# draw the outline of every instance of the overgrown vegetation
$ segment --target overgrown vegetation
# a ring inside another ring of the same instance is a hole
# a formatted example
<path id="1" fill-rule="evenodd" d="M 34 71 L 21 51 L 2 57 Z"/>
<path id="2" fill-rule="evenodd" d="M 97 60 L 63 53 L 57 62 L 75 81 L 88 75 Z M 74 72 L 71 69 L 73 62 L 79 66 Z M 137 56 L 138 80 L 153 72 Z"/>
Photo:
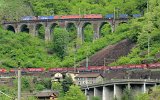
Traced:
<path id="1" fill-rule="evenodd" d="M 127 33 L 130 39 L 131 39 L 136 42 L 136 47 L 132 49 L 132 52 L 126 57 L 121 57 L 117 62 L 110 64 L 113 65 L 117 65 L 130 64 L 134 64 L 147 63 L 156 62 L 160 61 L 160 57 L 158 56 L 157 56 L 160 52 L 160 43 L 159 45 L 160 39 L 160 34 L 159 32 L 160 26 L 158 23 L 160 20 L 160 14 L 158 11 L 160 8 L 159 4 L 160 2 L 156 0 L 153 0 L 149 2 L 149 12 L 144 15 L 145 16 L 139 19 L 136 19 L 132 20 L 130 25 L 129 29 L 124 32 Z"/>
<path id="2" fill-rule="evenodd" d="M 104 15 L 108 13 L 113 13 L 114 8 L 116 7 L 116 15 L 119 13 L 126 13 L 130 15 L 136 13 L 141 13 L 141 14 L 145 13 L 144 17 L 137 19 L 133 19 L 126 24 L 122 24 L 115 29 L 117 30 L 113 33 L 111 33 L 111 29 L 108 24 L 103 26 L 101 32 L 101 38 L 93 42 L 93 34 L 92 25 L 88 24 L 85 28 L 84 32 L 85 38 L 84 37 L 85 42 L 81 45 L 80 40 L 76 38 L 76 30 L 75 26 L 71 25 L 67 30 L 60 28 L 56 27 L 53 33 L 54 37 L 50 43 L 45 43 L 44 38 L 44 29 L 41 25 L 38 32 L 40 37 L 33 37 L 25 33 L 21 33 L 15 34 L 11 32 L 0 30 L 0 67 L 12 68 L 18 66 L 16 62 L 20 61 L 22 67 L 43 67 L 47 68 L 52 67 L 69 67 L 73 66 L 74 62 L 76 62 L 78 67 L 78 62 L 85 58 L 85 57 L 93 54 L 104 47 L 118 42 L 126 38 L 132 39 L 133 41 L 137 43 L 136 47 L 132 51 L 127 57 L 123 57 L 119 60 L 111 65 L 127 64 L 136 64 L 144 62 L 146 60 L 150 59 L 151 62 L 155 57 L 155 56 L 159 51 L 159 30 L 159 17 L 160 15 L 158 11 L 159 9 L 159 1 L 155 0 L 149 1 L 149 12 L 145 14 L 147 5 L 147 0 L 129 0 L 131 1 L 125 0 L 66 0 L 60 1 L 52 0 L 48 0 L 44 2 L 43 0 L 21 0 L 21 2 L 17 1 L 12 1 L 13 5 L 12 5 L 7 1 L 1 0 L 0 2 L 5 2 L 8 6 L 4 5 L 0 5 L 1 9 L 0 11 L 2 15 L 1 19 L 5 18 L 10 21 L 15 19 L 18 20 L 23 16 L 30 15 L 53 15 L 53 13 L 57 15 L 78 14 L 86 14 L 93 13 L 95 14 L 100 13 Z M 20 9 L 18 10 L 13 7 L 17 4 L 21 7 L 29 9 L 24 11 L 29 11 L 24 13 L 22 12 L 24 9 Z M 5 10 L 13 8 L 12 9 L 12 12 L 20 13 L 18 16 L 14 13 L 9 13 Z M 149 56 L 147 52 L 148 48 L 148 42 L 149 44 Z M 149 42 L 147 41 L 149 37 Z M 78 44 L 78 47 L 75 45 Z M 8 7 L 7 9 L 4 8 Z"/>

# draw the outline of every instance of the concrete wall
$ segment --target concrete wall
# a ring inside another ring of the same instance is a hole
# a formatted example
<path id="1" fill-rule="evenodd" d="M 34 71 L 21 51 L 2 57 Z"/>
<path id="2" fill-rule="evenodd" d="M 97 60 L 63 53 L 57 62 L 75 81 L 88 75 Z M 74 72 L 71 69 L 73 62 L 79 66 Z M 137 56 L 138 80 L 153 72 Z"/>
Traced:
<path id="1" fill-rule="evenodd" d="M 127 83 L 117 83 L 105 84 L 104 82 L 103 86 L 101 83 L 100 86 L 94 86 L 91 89 L 89 85 L 86 92 L 86 94 L 89 98 L 86 100 L 91 100 L 91 99 L 93 96 L 100 97 L 100 100 L 113 100 L 115 97 L 117 100 L 121 100 L 121 99 L 123 95 L 123 93 L 126 88 L 130 89 L 133 95 L 135 96 L 140 93 L 145 93 L 152 87 L 156 86 L 155 84 L 157 83 L 138 82 L 140 83 L 136 82 L 138 83 L 125 82 Z"/>

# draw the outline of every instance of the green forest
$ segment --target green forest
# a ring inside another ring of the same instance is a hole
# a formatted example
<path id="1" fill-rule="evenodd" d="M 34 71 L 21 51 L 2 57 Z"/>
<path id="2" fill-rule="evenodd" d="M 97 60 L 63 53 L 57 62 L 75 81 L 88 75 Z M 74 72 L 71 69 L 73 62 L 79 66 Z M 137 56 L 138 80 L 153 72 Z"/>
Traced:
<path id="1" fill-rule="evenodd" d="M 160 32 L 159 34 L 160 28 L 160 4 L 160 0 L 6 0 L 0 0 L 0 21 L 18 21 L 24 16 L 44 16 L 78 14 L 100 14 L 104 15 L 114 13 L 114 9 L 116 10 L 115 13 L 116 15 L 121 14 L 130 14 L 128 15 L 136 14 L 140 14 L 144 15 L 141 18 L 131 19 L 127 23 L 119 25 L 116 29 L 116 31 L 112 33 L 109 24 L 104 25 L 101 30 L 101 38 L 94 41 L 92 37 L 93 33 L 92 25 L 88 24 L 84 30 L 85 39 L 82 45 L 76 37 L 76 31 L 75 27 L 71 25 L 70 29 L 64 29 L 56 26 L 54 33 L 53 41 L 45 42 L 44 37 L 44 27 L 40 25 L 39 31 L 38 31 L 40 35 L 38 37 L 34 37 L 24 32 L 19 33 L 15 33 L 1 29 L 0 30 L 0 66 L 4 68 L 13 68 L 18 66 L 18 62 L 20 61 L 22 67 L 43 67 L 47 68 L 54 67 L 72 67 L 76 63 L 77 67 L 79 62 L 87 57 L 85 56 L 90 56 L 105 47 L 119 42 L 124 39 L 130 39 L 137 44 L 136 45 L 128 56 L 122 57 L 117 61 L 109 65 L 137 64 L 139 64 L 144 61 L 151 62 L 156 61 L 160 61 L 157 55 L 160 54 Z M 75 44 L 80 46 L 75 48 Z"/>

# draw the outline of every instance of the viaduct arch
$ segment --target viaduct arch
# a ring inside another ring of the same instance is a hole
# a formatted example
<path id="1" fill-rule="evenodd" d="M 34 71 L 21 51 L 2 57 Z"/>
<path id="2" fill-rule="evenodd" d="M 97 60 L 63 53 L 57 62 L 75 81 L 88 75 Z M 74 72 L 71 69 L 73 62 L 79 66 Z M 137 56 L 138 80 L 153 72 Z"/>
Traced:
<path id="1" fill-rule="evenodd" d="M 83 43 L 84 39 L 84 28 L 87 23 L 90 23 L 92 25 L 93 31 L 93 40 L 100 38 L 101 34 L 100 36 L 102 26 L 107 23 L 110 25 L 112 33 L 115 29 L 120 23 L 125 23 L 129 20 L 127 19 L 118 19 L 114 20 L 110 19 L 57 19 L 59 20 L 55 19 L 53 20 L 44 20 L 28 21 L 12 22 L 4 22 L 3 25 L 4 29 L 12 31 L 16 33 L 21 32 L 26 32 L 34 36 L 37 36 L 38 34 L 38 29 L 39 25 L 43 26 L 45 30 L 44 33 L 44 38 L 46 41 L 50 41 L 51 40 L 53 36 L 52 31 L 54 34 L 54 28 L 58 25 L 62 28 L 66 28 L 71 24 L 75 26 L 77 33 L 77 38 L 79 38 Z"/>

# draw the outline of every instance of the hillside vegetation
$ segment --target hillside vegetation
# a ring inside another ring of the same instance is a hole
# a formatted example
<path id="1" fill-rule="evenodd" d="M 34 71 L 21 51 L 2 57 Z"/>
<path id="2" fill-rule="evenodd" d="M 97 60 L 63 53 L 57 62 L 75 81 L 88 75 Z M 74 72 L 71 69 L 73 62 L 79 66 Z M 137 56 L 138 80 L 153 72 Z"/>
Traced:
<path id="1" fill-rule="evenodd" d="M 148 0 L 0 0 L 0 4 L 4 4 L 2 5 L 0 5 L 1 11 L 0 9 L 1 14 L 0 12 L 1 17 L 4 17 L 9 20 L 13 19 L 16 20 L 20 19 L 21 16 L 25 16 L 36 15 L 40 16 L 51 15 L 58 15 L 77 14 L 97 14 L 97 13 L 105 15 L 105 14 L 112 13 L 114 12 L 114 8 L 116 8 L 116 13 L 125 13 L 130 14 L 141 13 L 143 14 L 147 5 L 146 2 Z"/>
<path id="2" fill-rule="evenodd" d="M 108 25 L 104 25 L 101 32 L 102 37 L 99 39 L 92 42 L 92 37 L 91 25 L 87 25 L 84 31 L 85 38 L 85 42 L 81 45 L 75 50 L 75 43 L 79 45 L 79 40 L 75 39 L 76 33 L 75 27 L 71 27 L 68 31 L 64 29 L 56 27 L 54 34 L 53 41 L 47 43 L 41 38 L 37 37 L 33 37 L 28 34 L 24 33 L 19 33 L 15 34 L 11 32 L 0 29 L 0 66 L 9 68 L 18 66 L 16 62 L 20 61 L 22 67 L 47 67 L 45 68 L 54 67 L 71 67 L 75 63 L 77 63 L 86 57 L 91 55 L 108 45 L 116 43 L 126 38 L 128 38 L 137 43 L 136 47 L 132 51 L 127 57 L 123 57 L 112 65 L 137 63 L 141 63 L 146 59 L 150 58 L 154 58 L 159 51 L 160 50 L 159 46 L 160 38 L 159 28 L 160 14 L 158 11 L 160 11 L 159 0 L 149 0 L 149 9 L 147 14 L 146 10 L 147 4 L 147 0 L 57 0 L 18 0 L 10 1 L 0 0 L 0 4 L 5 2 L 5 5 L 0 5 L 1 19 L 5 19 L 9 21 L 12 20 L 19 20 L 21 16 L 32 15 L 54 15 L 81 14 L 100 13 L 104 15 L 108 13 L 113 13 L 115 6 L 116 8 L 116 14 L 121 13 L 133 14 L 138 13 L 144 14 L 144 17 L 137 19 L 133 19 L 128 22 L 117 27 L 115 32 L 112 34 Z M 148 36 L 149 38 L 149 56 L 147 55 L 148 43 Z M 44 32 L 44 28 L 39 30 L 40 33 Z M 20 6 L 14 6 L 18 4 Z M 10 14 L 8 10 L 11 10 Z"/>
<path id="3" fill-rule="evenodd" d="M 148 7 L 149 12 L 145 13 L 144 17 L 140 18 L 141 19 L 136 19 L 132 20 L 130 25 L 130 29 L 125 31 L 128 35 L 130 39 L 131 39 L 137 43 L 135 48 L 132 51 L 127 57 L 122 57 L 116 62 L 110 65 L 115 65 L 132 64 L 148 63 L 155 62 L 159 62 L 160 60 L 160 32 L 159 34 L 160 28 L 160 23 L 159 25 L 160 19 L 160 13 L 158 12 L 160 9 L 160 4 L 159 6 L 160 1 L 154 0 L 153 0 L 149 2 L 149 9 Z"/>

